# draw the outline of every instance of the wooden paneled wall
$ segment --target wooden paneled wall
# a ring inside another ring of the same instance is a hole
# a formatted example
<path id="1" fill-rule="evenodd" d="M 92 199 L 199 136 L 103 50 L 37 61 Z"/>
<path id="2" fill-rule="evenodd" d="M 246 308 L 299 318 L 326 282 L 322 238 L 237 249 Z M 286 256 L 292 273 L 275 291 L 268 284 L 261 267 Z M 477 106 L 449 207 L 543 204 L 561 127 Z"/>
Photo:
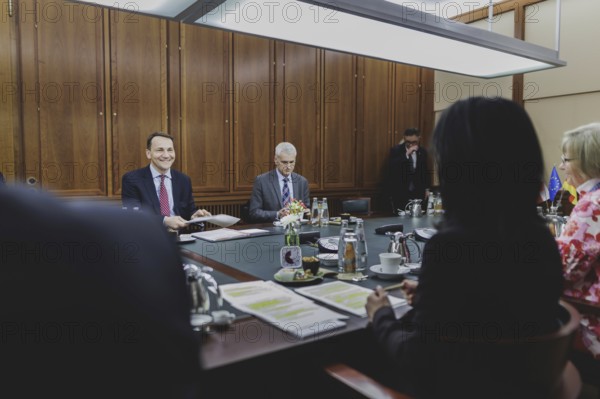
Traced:
<path id="1" fill-rule="evenodd" d="M 298 148 L 297 171 L 309 179 L 312 196 L 335 198 L 356 195 L 376 196 L 382 183 L 383 170 L 390 147 L 399 141 L 406 127 L 421 127 L 426 142 L 433 126 L 433 100 L 426 87 L 432 87 L 433 72 L 420 68 L 299 45 L 233 33 L 74 3 L 39 0 L 15 1 L 16 14 L 0 21 L 0 45 L 5 49 L 0 58 L 1 76 L 15 92 L 0 114 L 1 166 L 9 180 L 28 182 L 33 187 L 48 189 L 64 196 L 119 198 L 123 172 L 146 165 L 145 139 L 152 131 L 167 131 L 175 138 L 177 157 L 175 167 L 192 177 L 194 194 L 199 203 L 216 209 L 244 203 L 249 197 L 254 177 L 272 168 L 274 145 L 286 139 Z"/>

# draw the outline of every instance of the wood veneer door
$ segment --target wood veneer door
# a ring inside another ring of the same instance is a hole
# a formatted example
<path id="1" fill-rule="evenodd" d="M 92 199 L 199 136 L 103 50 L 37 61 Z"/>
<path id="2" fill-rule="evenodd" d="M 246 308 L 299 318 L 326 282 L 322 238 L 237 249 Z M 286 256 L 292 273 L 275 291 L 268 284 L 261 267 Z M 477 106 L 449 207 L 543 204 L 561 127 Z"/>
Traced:
<path id="1" fill-rule="evenodd" d="M 393 92 L 392 83 L 393 63 L 369 58 L 359 57 L 359 74 L 362 78 L 359 100 L 359 133 L 357 153 L 360 171 L 361 187 L 366 188 L 378 188 L 383 180 L 385 163 L 389 153 L 392 135 L 392 122 L 393 116 L 391 108 Z"/>
<path id="2" fill-rule="evenodd" d="M 403 138 L 404 131 L 409 128 L 421 128 L 420 123 L 420 68 L 412 66 L 400 64 L 395 64 L 395 80 L 394 125 L 393 145 L 399 143 Z"/>
<path id="3" fill-rule="evenodd" d="M 17 164 L 17 156 L 20 152 L 20 144 L 18 133 L 20 128 L 18 108 L 20 103 L 19 86 L 19 81 L 17 73 L 18 66 L 17 45 L 17 15 L 15 14 L 11 17 L 4 13 L 4 17 L 0 22 L 0 64 L 0 82 L 2 82 L 2 104 L 0 107 L 0 172 L 2 172 L 7 182 L 11 182 L 15 180 L 20 171 L 20 165 Z"/>
<path id="4" fill-rule="evenodd" d="M 234 182 L 234 191 L 250 191 L 256 176 L 269 170 L 273 162 L 273 156 L 275 143 L 274 132 L 274 86 L 273 82 L 274 66 L 274 42 L 270 40 L 241 34 L 233 34 L 233 77 L 235 93 L 233 119 L 234 162 L 236 174 L 236 178 Z"/>
<path id="5" fill-rule="evenodd" d="M 181 163 L 182 170 L 192 178 L 193 191 L 201 195 L 211 192 L 229 192 L 229 172 L 233 169 L 230 160 L 230 106 L 232 87 L 229 76 L 229 57 L 230 33 L 214 29 L 181 24 L 181 77 L 182 109 L 181 142 L 182 146 Z"/>
<path id="6" fill-rule="evenodd" d="M 278 47 L 283 49 L 284 68 L 277 71 L 283 70 L 283 76 L 278 76 L 277 87 L 277 98 L 283 103 L 282 116 L 279 120 L 283 120 L 284 140 L 293 143 L 298 152 L 297 161 L 295 172 L 302 174 L 308 180 L 310 189 L 319 188 L 322 180 L 321 171 L 321 124 L 320 95 L 321 91 L 320 78 L 320 50 L 311 47 L 289 43 L 285 43 Z M 279 113 L 282 108 L 278 108 Z"/>
<path id="7" fill-rule="evenodd" d="M 61 195 L 106 195 L 105 130 L 103 111 L 104 107 L 103 48 L 103 13 L 99 8 L 96 13 L 69 12 L 65 4 L 48 1 L 36 1 L 36 7 L 42 11 L 37 26 L 37 55 L 39 106 L 39 141 L 40 145 L 39 162 L 42 187 L 56 192 Z"/>
<path id="8" fill-rule="evenodd" d="M 356 187 L 356 79 L 357 75 L 356 56 L 332 51 L 324 51 L 323 61 L 324 65 L 323 91 L 322 100 L 324 112 L 323 149 L 323 185 L 325 189 L 346 188 Z"/>
<path id="9" fill-rule="evenodd" d="M 121 177 L 128 171 L 146 166 L 149 162 L 145 154 L 147 136 L 156 131 L 166 131 L 167 121 L 167 82 L 166 41 L 166 21 L 133 13 L 110 10 L 111 72 L 111 106 L 112 136 L 113 192 L 119 196 L 121 192 Z"/>

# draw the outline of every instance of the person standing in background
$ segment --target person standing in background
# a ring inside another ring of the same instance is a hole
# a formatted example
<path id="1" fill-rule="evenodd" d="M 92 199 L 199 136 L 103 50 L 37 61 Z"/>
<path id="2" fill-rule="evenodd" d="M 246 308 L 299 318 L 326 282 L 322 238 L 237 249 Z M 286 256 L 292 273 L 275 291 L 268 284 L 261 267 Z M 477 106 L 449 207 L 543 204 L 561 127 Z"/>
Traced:
<path id="1" fill-rule="evenodd" d="M 428 155 L 426 150 L 420 146 L 420 131 L 415 128 L 408 128 L 404 133 L 404 138 L 402 142 L 395 146 L 390 151 L 389 166 L 387 177 L 386 190 L 389 194 L 393 213 L 396 214 L 399 209 L 403 211 L 409 200 L 414 199 L 426 200 L 431 182 L 430 175 L 427 164 L 427 159 Z"/>

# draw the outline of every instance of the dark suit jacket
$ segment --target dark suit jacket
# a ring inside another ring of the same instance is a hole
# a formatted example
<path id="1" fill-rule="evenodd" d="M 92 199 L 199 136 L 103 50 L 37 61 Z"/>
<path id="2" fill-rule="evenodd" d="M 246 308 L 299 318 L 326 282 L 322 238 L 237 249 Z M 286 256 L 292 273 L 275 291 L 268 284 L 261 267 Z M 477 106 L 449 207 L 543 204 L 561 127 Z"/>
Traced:
<path id="1" fill-rule="evenodd" d="M 474 359 L 471 353 L 459 351 L 458 340 L 512 339 L 544 334 L 557 329 L 558 305 L 563 283 L 561 261 L 556 243 L 546 226 L 540 221 L 531 221 L 515 228 L 514 237 L 504 240 L 493 236 L 487 230 L 442 229 L 425 246 L 418 288 L 413 303 L 413 310 L 397 321 L 391 308 L 382 308 L 376 312 L 373 322 L 373 331 L 384 352 L 394 360 L 398 368 L 395 373 L 397 379 L 404 379 L 404 389 L 419 397 L 462 397 L 466 398 L 529 397 L 510 395 L 500 389 L 509 388 L 514 379 L 504 377 L 516 366 L 497 359 Z M 440 337 L 452 337 L 454 345 L 441 342 Z"/>
<path id="2" fill-rule="evenodd" d="M 389 167 L 387 179 L 387 191 L 392 199 L 394 212 L 399 208 L 404 209 L 405 206 L 409 199 L 423 199 L 425 195 L 425 190 L 430 187 L 431 181 L 431 173 L 429 173 L 427 163 L 427 151 L 421 147 L 417 150 L 417 158 L 416 167 L 413 172 L 411 165 L 412 159 L 406 158 L 406 145 L 403 143 L 393 147 L 390 151 Z M 409 186 L 412 181 L 415 189 L 409 193 Z"/>
<path id="3" fill-rule="evenodd" d="M 43 193 L 23 192 L 16 189 L 0 189 L 0 242 L 4 248 L 0 256 L 0 319 L 7 329 L 0 347 L 0 362 L 4 364 L 3 391 L 17 393 L 19 397 L 106 398 L 192 398 L 197 392 L 196 384 L 200 374 L 198 343 L 190 326 L 190 309 L 182 263 L 178 250 L 159 221 L 140 214 L 107 207 L 84 205 L 68 206 Z"/>
<path id="4" fill-rule="evenodd" d="M 157 195 L 155 186 L 152 177 L 150 166 L 128 172 L 122 177 L 122 200 L 123 206 L 132 209 L 136 207 L 143 211 L 161 215 L 159 199 Z M 189 220 L 197 208 L 194 202 L 190 177 L 171 168 L 174 208 L 175 214 L 187 220 Z"/>
<path id="5" fill-rule="evenodd" d="M 267 222 L 277 220 L 277 213 L 283 206 L 280 187 L 276 170 L 272 170 L 256 177 L 254 182 L 253 189 L 250 200 L 249 213 L 251 221 L 256 222 Z M 308 208 L 310 203 L 308 183 L 307 179 L 297 173 L 292 173 L 291 176 L 294 198 L 301 200 Z"/>

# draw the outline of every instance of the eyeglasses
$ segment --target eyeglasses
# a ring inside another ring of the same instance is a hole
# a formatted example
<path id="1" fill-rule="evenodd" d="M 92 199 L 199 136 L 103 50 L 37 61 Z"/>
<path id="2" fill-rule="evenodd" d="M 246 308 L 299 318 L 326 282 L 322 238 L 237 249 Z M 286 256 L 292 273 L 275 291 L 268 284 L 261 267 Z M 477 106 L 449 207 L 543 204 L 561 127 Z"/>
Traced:
<path id="1" fill-rule="evenodd" d="M 567 158 L 563 155 L 561 155 L 561 161 L 563 164 L 571 161 L 576 160 L 576 158 Z"/>
<path id="2" fill-rule="evenodd" d="M 296 161 L 295 160 L 293 161 L 283 161 L 279 160 L 278 162 L 284 165 L 294 165 Z"/>

